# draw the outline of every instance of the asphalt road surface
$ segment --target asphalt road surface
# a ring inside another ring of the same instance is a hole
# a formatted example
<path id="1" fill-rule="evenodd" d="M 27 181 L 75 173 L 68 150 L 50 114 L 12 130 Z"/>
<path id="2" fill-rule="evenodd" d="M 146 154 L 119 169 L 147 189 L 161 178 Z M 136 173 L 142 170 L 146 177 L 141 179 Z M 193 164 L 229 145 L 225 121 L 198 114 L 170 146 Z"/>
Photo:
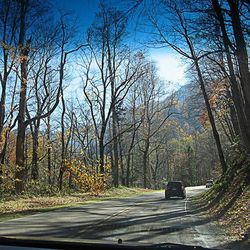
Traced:
<path id="1" fill-rule="evenodd" d="M 191 197 L 205 190 L 204 186 L 186 188 L 187 192 L 187 199 L 175 198 L 164 200 L 164 191 L 159 191 L 147 194 L 129 198 L 118 199 L 89 203 L 84 205 L 60 209 L 50 212 L 37 214 L 7 221 L 0 223 L 0 236 L 38 237 L 41 239 L 51 238 L 99 240 L 107 242 L 117 242 L 120 238 L 124 243 L 137 244 L 138 242 L 151 244 L 168 243 L 172 243 L 201 246 L 211 248 L 219 248 L 231 241 L 219 227 L 208 221 L 199 213 L 191 210 L 190 203 Z"/>

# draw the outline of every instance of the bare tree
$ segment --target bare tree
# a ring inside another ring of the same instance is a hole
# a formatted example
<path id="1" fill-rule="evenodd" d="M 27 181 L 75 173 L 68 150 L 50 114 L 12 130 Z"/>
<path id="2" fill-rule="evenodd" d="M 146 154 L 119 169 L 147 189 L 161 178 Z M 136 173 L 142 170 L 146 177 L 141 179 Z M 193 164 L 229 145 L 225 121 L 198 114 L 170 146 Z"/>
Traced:
<path id="1" fill-rule="evenodd" d="M 1 46 L 2 52 L 1 50 L 2 61 L 1 59 L 2 65 L 0 75 L 1 88 L 0 111 L 0 134 L 1 136 L 6 120 L 6 92 L 8 79 L 11 73 L 15 63 L 15 59 L 17 51 L 15 44 L 19 18 L 18 17 L 17 4 L 12 1 L 1 1 L 0 6 L 1 11 L 0 14 L 0 20 L 2 28 Z M 0 139 L 2 141 L 2 135 Z"/>
<path id="2" fill-rule="evenodd" d="M 76 51 L 86 45 L 81 45 L 74 49 L 66 51 L 66 45 L 68 42 L 71 34 L 67 33 L 67 32 L 64 20 L 65 15 L 61 16 L 60 23 L 58 26 L 57 32 L 60 32 L 59 48 L 58 49 L 59 53 L 56 55 L 60 58 L 58 63 L 57 78 L 57 87 L 54 96 L 53 103 L 50 103 L 50 110 L 47 109 L 47 102 L 48 98 L 51 93 L 47 92 L 37 112 L 33 117 L 28 117 L 26 120 L 27 112 L 26 113 L 27 105 L 27 93 L 28 73 L 27 69 L 28 63 L 28 57 L 30 49 L 31 43 L 31 39 L 27 40 L 25 47 L 24 48 L 25 32 L 25 20 L 27 12 L 29 6 L 28 3 L 30 2 L 23 0 L 25 1 L 21 1 L 21 13 L 19 43 L 20 52 L 21 86 L 19 106 L 18 120 L 18 124 L 16 150 L 16 163 L 17 167 L 16 176 L 16 192 L 19 193 L 24 189 L 25 174 L 24 163 L 24 151 L 25 131 L 27 126 L 32 123 L 36 122 L 49 116 L 55 111 L 59 103 L 62 92 L 64 77 L 65 66 L 67 62 L 68 55 Z M 42 83 L 46 93 L 46 77 L 44 82 Z M 36 175 L 37 170 L 34 170 L 34 174 Z M 46 68 L 48 65 L 44 67 Z"/>
<path id="3" fill-rule="evenodd" d="M 162 127 L 173 113 L 171 109 L 174 104 L 174 98 L 170 97 L 167 103 L 161 103 L 160 99 L 162 95 L 159 85 L 159 80 L 156 75 L 156 70 L 152 64 L 148 66 L 147 74 L 146 74 L 144 79 L 142 79 L 140 88 L 141 97 L 140 95 L 141 100 L 143 121 L 141 127 L 140 126 L 141 133 L 140 137 L 142 142 L 139 145 L 140 150 L 142 153 L 143 177 L 143 184 L 144 188 L 150 188 L 149 175 L 149 158 L 151 142 L 152 138 L 158 133 Z"/>
<path id="4" fill-rule="evenodd" d="M 89 106 L 92 119 L 95 127 L 95 131 L 98 141 L 100 165 L 99 164 L 100 172 L 104 172 L 105 138 L 108 123 L 112 115 L 112 142 L 114 165 L 114 184 L 118 187 L 119 177 L 118 135 L 117 128 L 117 120 L 116 107 L 126 96 L 130 88 L 143 73 L 142 60 L 138 54 L 133 54 L 126 46 L 122 44 L 122 39 L 125 33 L 125 22 L 120 12 L 112 10 L 102 6 L 101 13 L 98 14 L 98 25 L 93 27 L 89 34 L 89 42 L 90 50 L 88 55 L 85 54 L 83 65 L 85 69 L 84 84 L 84 95 Z"/>

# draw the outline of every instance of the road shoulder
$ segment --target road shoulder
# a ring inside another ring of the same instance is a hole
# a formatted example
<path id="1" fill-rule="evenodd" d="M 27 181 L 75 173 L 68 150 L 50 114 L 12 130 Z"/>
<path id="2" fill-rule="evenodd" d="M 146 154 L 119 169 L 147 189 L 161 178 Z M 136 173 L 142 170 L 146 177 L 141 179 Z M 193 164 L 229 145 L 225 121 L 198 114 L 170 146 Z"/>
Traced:
<path id="1" fill-rule="evenodd" d="M 188 204 L 188 208 L 190 215 L 190 216 L 197 217 L 202 221 L 205 223 L 203 225 L 198 226 L 200 227 L 196 227 L 196 230 L 199 231 L 200 235 L 205 235 L 205 233 L 212 234 L 217 238 L 217 241 L 221 242 L 219 246 L 217 246 L 218 248 L 229 249 L 233 249 L 246 250 L 250 249 L 249 240 L 250 239 L 239 240 L 239 238 L 229 232 L 227 228 L 223 225 L 220 220 L 220 216 L 219 216 L 215 214 L 211 214 L 211 210 L 212 204 L 210 206 L 209 201 L 205 206 L 204 204 L 204 200 L 202 203 L 200 197 L 195 196 L 191 198 L 190 197 Z"/>

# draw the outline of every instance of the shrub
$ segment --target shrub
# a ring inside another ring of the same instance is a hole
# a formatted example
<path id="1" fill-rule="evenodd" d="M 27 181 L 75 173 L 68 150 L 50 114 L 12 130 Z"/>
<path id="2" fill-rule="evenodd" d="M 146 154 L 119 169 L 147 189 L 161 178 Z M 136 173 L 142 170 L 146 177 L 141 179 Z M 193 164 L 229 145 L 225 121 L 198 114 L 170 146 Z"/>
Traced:
<path id="1" fill-rule="evenodd" d="M 105 173 L 99 173 L 98 170 L 98 164 L 97 164 L 93 166 L 88 166 L 78 160 L 73 160 L 69 161 L 66 161 L 66 165 L 67 173 L 65 176 L 66 179 L 70 178 L 70 174 L 71 175 L 72 181 L 79 189 L 85 192 L 90 192 L 97 195 L 98 194 L 102 192 L 106 189 L 108 188 L 110 181 L 111 177 L 110 172 L 110 164 L 108 163 L 105 164 Z"/>

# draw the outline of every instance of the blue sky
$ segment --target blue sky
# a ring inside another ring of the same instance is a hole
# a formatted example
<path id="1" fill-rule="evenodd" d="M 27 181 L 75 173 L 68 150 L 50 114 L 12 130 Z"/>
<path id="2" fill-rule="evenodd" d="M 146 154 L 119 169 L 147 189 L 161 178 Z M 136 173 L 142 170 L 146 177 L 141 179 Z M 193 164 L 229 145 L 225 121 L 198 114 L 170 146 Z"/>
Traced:
<path id="1" fill-rule="evenodd" d="M 61 8 L 71 11 L 73 11 L 76 16 L 78 17 L 80 24 L 81 25 L 85 28 L 89 27 L 92 23 L 95 16 L 95 14 L 98 10 L 98 8 L 99 0 L 58 0 L 54 1 L 54 3 L 55 6 L 60 9 Z"/>
<path id="2" fill-rule="evenodd" d="M 147 48 L 149 56 L 156 64 L 160 78 L 167 82 L 172 81 L 171 88 L 176 89 L 187 82 L 185 78 L 185 71 L 186 69 L 180 58 L 180 56 L 171 50 L 166 48 L 156 49 L 151 48 Z M 55 0 L 54 3 L 55 7 L 64 9 L 72 11 L 77 17 L 79 21 L 79 25 L 82 30 L 86 30 L 94 21 L 95 15 L 98 11 L 99 0 Z M 133 22 L 130 25 L 130 43 L 135 47 L 143 47 L 145 43 L 145 37 L 149 36 L 143 32 L 136 26 L 137 28 L 133 24 L 138 21 L 136 15 L 129 20 Z M 107 0 L 106 3 L 111 6 L 117 6 L 119 10 L 121 8 L 125 9 L 132 5 L 131 4 L 132 0 Z"/>

